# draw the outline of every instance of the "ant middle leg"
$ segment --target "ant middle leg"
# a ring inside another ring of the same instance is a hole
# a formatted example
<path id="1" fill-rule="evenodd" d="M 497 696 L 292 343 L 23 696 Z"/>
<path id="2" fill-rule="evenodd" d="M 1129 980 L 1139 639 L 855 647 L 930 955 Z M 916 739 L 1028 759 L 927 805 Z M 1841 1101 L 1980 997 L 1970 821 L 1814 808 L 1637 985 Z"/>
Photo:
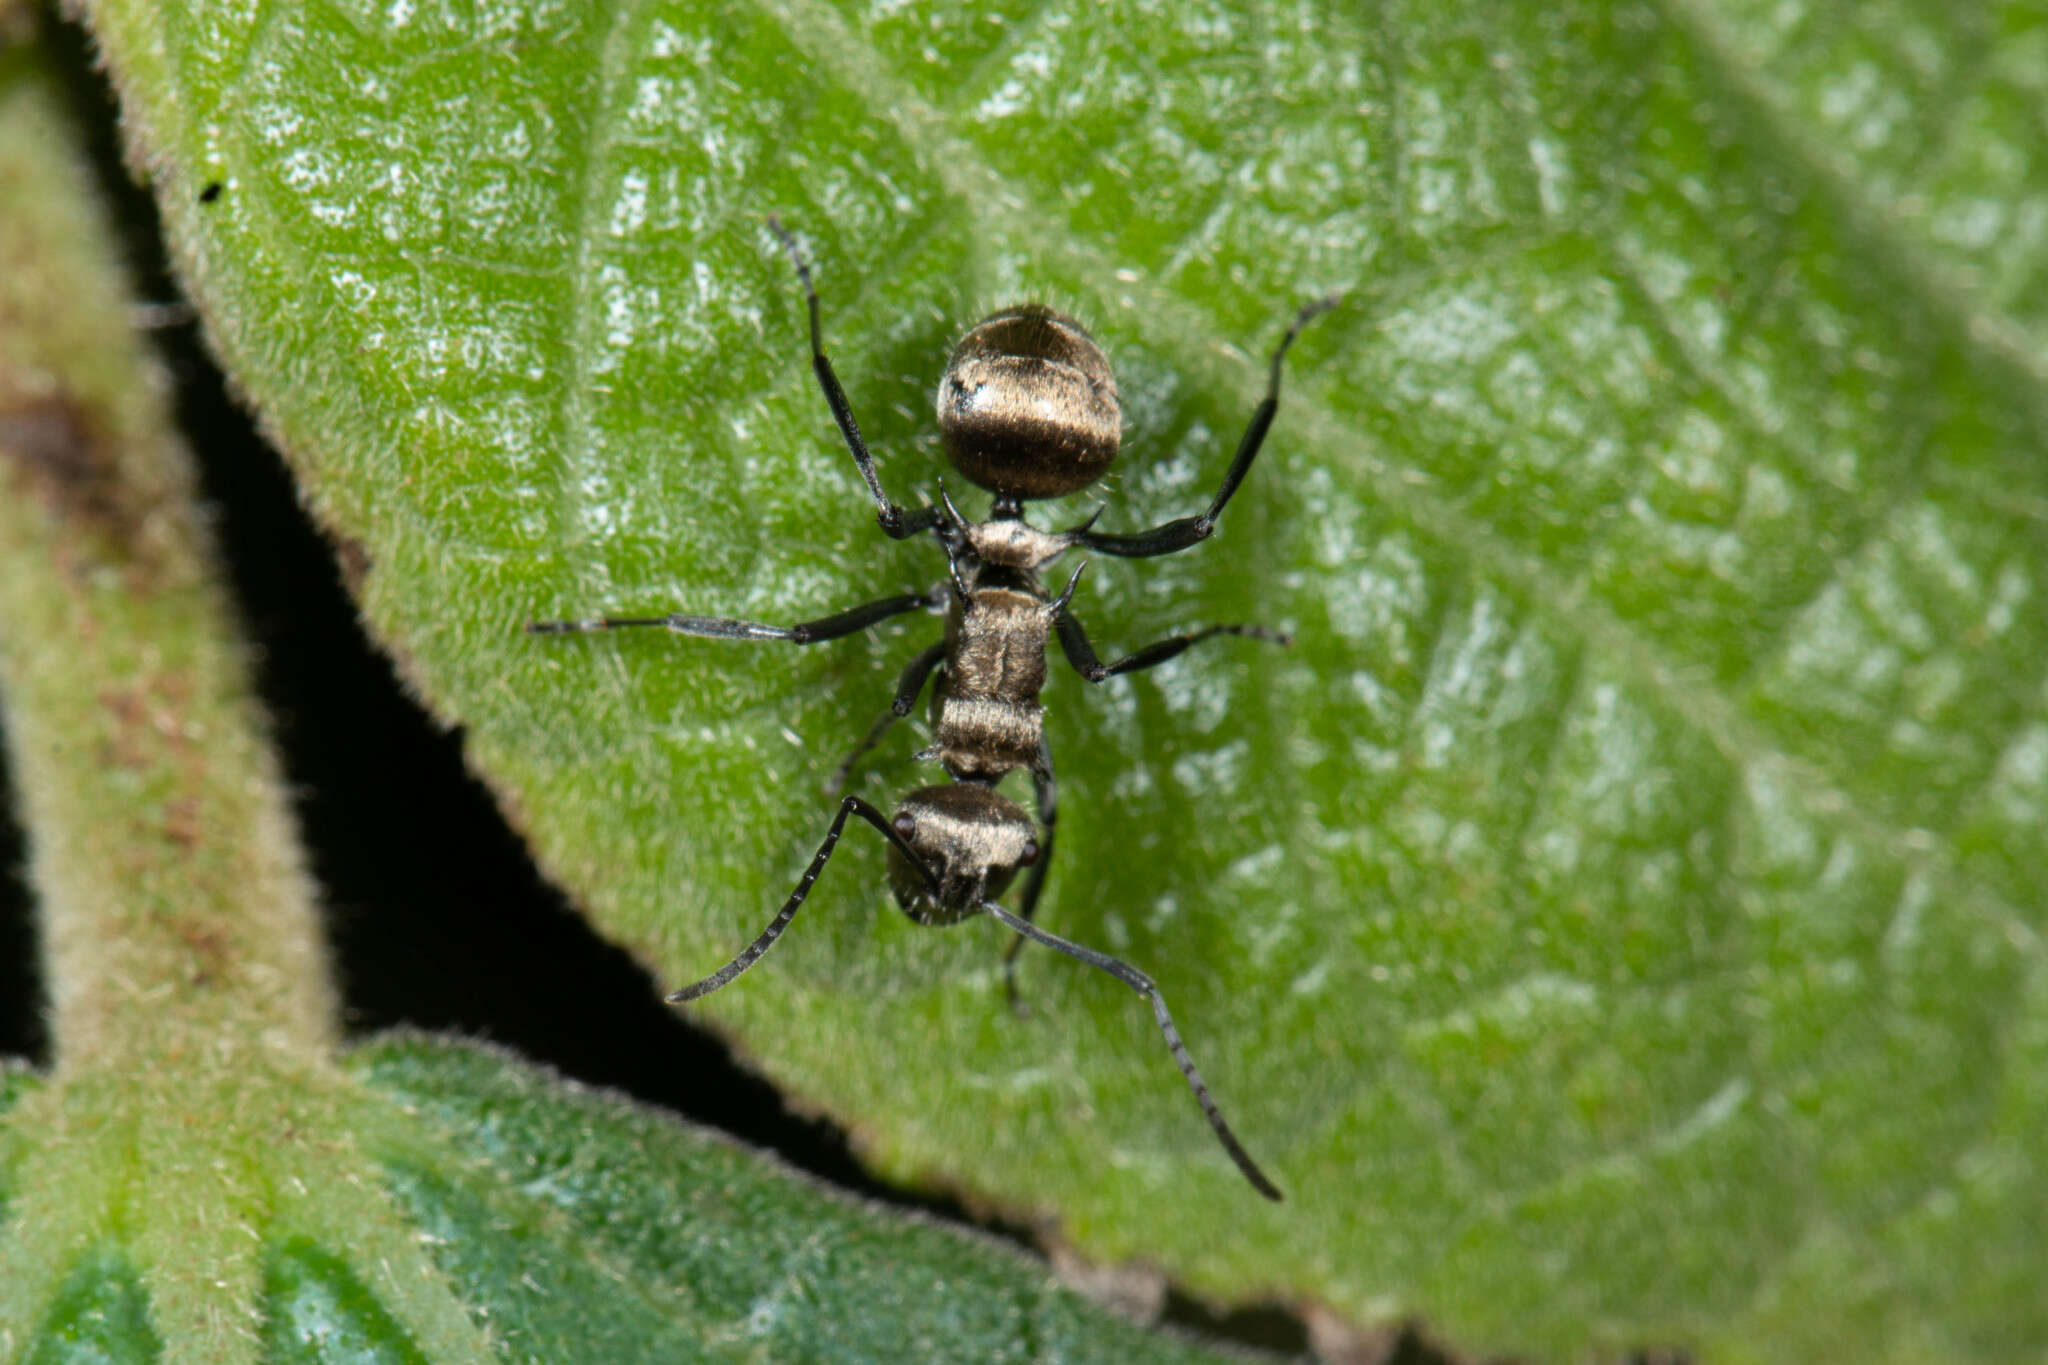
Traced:
<path id="1" fill-rule="evenodd" d="M 855 765 L 878 744 L 893 724 L 911 713 L 930 675 L 946 654 L 945 641 L 939 641 L 913 658 L 901 674 L 892 704 L 879 715 L 859 742 L 829 778 L 824 791 L 828 796 L 837 797 L 843 789 Z"/>
<path id="2" fill-rule="evenodd" d="M 1071 666 L 1089 682 L 1098 683 L 1109 677 L 1148 669 L 1176 657 L 1199 642 L 1218 636 L 1236 636 L 1263 640 L 1283 646 L 1292 645 L 1292 635 L 1256 624 L 1235 623 L 1215 625 L 1193 632 L 1172 636 L 1144 647 L 1107 666 L 1100 661 L 1078 618 L 1063 606 L 1054 618 L 1063 653 Z"/>
<path id="3" fill-rule="evenodd" d="M 674 613 L 651 617 L 600 617 L 583 619 L 527 622 L 524 628 L 528 634 L 586 633 L 638 627 L 660 628 L 682 634 L 711 638 L 780 641 L 806 645 L 850 635 L 898 615 L 943 605 L 943 596 L 930 591 L 918 594 L 905 594 L 871 602 L 817 620 L 785 626 L 727 618 Z"/>

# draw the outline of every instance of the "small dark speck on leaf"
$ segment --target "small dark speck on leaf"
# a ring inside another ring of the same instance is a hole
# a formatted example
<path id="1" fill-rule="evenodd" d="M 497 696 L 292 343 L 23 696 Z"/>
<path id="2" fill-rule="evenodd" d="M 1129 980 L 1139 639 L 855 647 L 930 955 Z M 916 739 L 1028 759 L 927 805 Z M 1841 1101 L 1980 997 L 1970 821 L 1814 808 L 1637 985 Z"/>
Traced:
<path id="1" fill-rule="evenodd" d="M 365 581 L 373 566 L 373 560 L 367 549 L 359 540 L 349 537 L 336 537 L 333 542 L 333 549 L 344 581 L 352 595 L 360 595 Z"/>
<path id="2" fill-rule="evenodd" d="M 223 183 L 219 181 L 212 181 L 205 185 L 198 195 L 199 202 L 203 204 L 210 204 L 216 201 L 222 194 L 224 187 Z"/>

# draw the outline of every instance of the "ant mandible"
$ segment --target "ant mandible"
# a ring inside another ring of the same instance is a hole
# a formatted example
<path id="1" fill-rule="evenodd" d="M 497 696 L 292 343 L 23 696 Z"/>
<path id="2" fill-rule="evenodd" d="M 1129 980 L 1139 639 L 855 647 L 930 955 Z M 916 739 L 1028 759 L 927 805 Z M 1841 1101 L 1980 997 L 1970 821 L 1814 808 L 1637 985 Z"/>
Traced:
<path id="1" fill-rule="evenodd" d="M 934 742 L 917 757 L 941 763 L 951 781 L 909 792 L 890 818 L 856 795 L 845 795 L 820 847 L 785 905 L 756 939 L 717 972 L 668 996 L 677 1004 L 717 991 L 755 963 L 786 929 L 819 877 L 852 815 L 875 827 L 890 845 L 889 880 L 900 907 L 917 924 L 949 924 L 984 914 L 1017 933 L 1005 956 L 1006 975 L 1027 937 L 1112 975 L 1149 1000 L 1166 1042 L 1214 1133 L 1248 1181 L 1269 1200 L 1283 1196 L 1248 1154 L 1218 1109 L 1151 978 L 1116 958 L 1056 936 L 1032 922 L 1051 861 L 1057 817 L 1055 777 L 1040 704 L 1048 634 L 1056 633 L 1067 661 L 1090 683 L 1153 667 L 1214 636 L 1237 635 L 1286 644 L 1288 636 L 1256 625 L 1229 624 L 1168 637 L 1105 666 L 1070 608 L 1085 560 L 1055 598 L 1046 596 L 1039 573 L 1071 547 L 1134 559 L 1178 552 L 1207 539 L 1260 449 L 1277 412 L 1283 358 L 1306 322 L 1338 301 L 1328 296 L 1303 306 L 1270 358 L 1267 393 L 1255 410 L 1217 494 L 1206 511 L 1127 536 L 1094 531 L 1095 516 L 1064 532 L 1046 532 L 1025 521 L 1023 503 L 1077 492 L 1102 478 L 1119 449 L 1122 408 L 1104 351 L 1074 320 L 1038 303 L 1005 308 L 978 322 L 955 347 L 938 386 L 937 410 L 944 451 L 961 474 L 994 495 L 987 520 L 969 522 L 941 487 L 941 504 L 907 510 L 888 498 L 821 340 L 820 307 L 808 264 L 792 236 L 772 215 L 767 221 L 798 271 L 808 306 L 812 366 L 837 426 L 876 505 L 880 529 L 897 541 L 933 531 L 948 557 L 949 578 L 929 592 L 897 595 L 793 627 L 684 614 L 527 623 L 527 632 L 552 635 L 650 626 L 699 637 L 811 644 L 847 636 L 909 611 L 949 608 L 945 638 L 912 659 L 899 678 L 894 700 L 836 771 L 827 789 L 837 795 L 853 765 L 911 710 L 936 671 L 930 719 Z M 1032 774 L 1038 821 L 995 788 L 1004 776 L 1021 768 Z M 1024 867 L 1029 867 L 1018 914 L 996 902 Z"/>

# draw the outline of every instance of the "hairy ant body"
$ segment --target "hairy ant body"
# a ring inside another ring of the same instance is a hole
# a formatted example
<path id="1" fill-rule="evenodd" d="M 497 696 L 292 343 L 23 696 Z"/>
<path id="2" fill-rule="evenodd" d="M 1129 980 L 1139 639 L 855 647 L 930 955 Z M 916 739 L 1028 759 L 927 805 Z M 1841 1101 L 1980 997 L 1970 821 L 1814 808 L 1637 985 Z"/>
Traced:
<path id="1" fill-rule="evenodd" d="M 1326 297 L 1303 307 L 1271 357 L 1267 395 L 1253 414 L 1218 493 L 1206 511 L 1127 536 L 1096 532 L 1093 518 L 1064 532 L 1041 531 L 1024 520 L 1023 503 L 1079 491 L 1104 475 L 1120 443 L 1121 405 L 1106 355 L 1076 321 L 1039 304 L 1009 307 L 977 323 L 955 347 L 940 382 L 937 403 L 942 444 L 957 470 L 994 496 L 988 519 L 971 523 L 941 489 L 941 504 L 907 510 L 888 498 L 821 341 L 820 306 L 808 265 L 791 235 L 769 218 L 806 290 L 813 371 L 875 505 L 881 530 L 898 541 L 932 531 L 948 557 L 949 579 L 926 593 L 895 595 L 794 627 L 684 614 L 527 623 L 529 633 L 554 634 L 653 626 L 693 636 L 811 644 L 852 634 L 909 611 L 949 608 L 945 639 L 919 653 L 900 674 L 894 699 L 829 781 L 837 796 L 854 764 L 912 709 L 936 672 L 930 715 L 933 743 L 917 756 L 940 763 L 951 781 L 909 792 L 891 818 L 858 796 L 846 795 L 798 886 L 762 933 L 722 969 L 668 997 L 675 1004 L 712 993 L 746 970 L 772 946 L 801 907 L 853 815 L 875 827 L 890 845 L 889 881 L 901 909 L 919 924 L 948 924 L 985 914 L 1017 933 L 1005 957 L 1006 974 L 1027 937 L 1114 976 L 1149 1000 L 1165 1040 L 1215 1134 L 1248 1181 L 1269 1200 L 1282 1198 L 1224 1121 L 1151 979 L 1128 964 L 1040 929 L 1033 921 L 1051 861 L 1057 818 L 1055 777 L 1040 704 L 1049 635 L 1056 634 L 1067 661 L 1091 683 L 1161 664 L 1207 638 L 1232 634 L 1288 644 L 1285 635 L 1256 625 L 1222 625 L 1168 637 L 1105 666 L 1069 607 L 1086 562 L 1049 598 L 1039 574 L 1071 547 L 1134 558 L 1173 553 L 1205 540 L 1250 468 L 1277 412 L 1282 360 L 1304 324 L 1337 301 Z M 1003 777 L 1019 768 L 1032 774 L 1038 821 L 996 788 Z M 1022 868 L 1029 868 L 1017 914 L 997 903 Z"/>

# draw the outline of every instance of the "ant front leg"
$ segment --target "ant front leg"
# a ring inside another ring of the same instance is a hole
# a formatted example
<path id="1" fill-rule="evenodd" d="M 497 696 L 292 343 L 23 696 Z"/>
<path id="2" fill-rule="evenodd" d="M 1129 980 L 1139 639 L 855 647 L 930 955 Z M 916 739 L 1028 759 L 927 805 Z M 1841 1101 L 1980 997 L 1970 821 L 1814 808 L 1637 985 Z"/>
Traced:
<path id="1" fill-rule="evenodd" d="M 858 428 L 847 399 L 830 362 L 822 349 L 819 299 L 812 281 L 810 269 L 794 238 L 774 214 L 766 220 L 770 229 L 780 240 L 799 275 L 806 296 L 813 370 L 837 425 L 874 500 L 881 529 L 893 539 L 902 540 L 938 526 L 944 515 L 941 509 L 929 506 L 907 511 L 888 497 L 883 489 L 871 455 Z"/>
<path id="2" fill-rule="evenodd" d="M 1128 559 L 1176 553 L 1210 537 L 1222 512 L 1242 482 L 1262 446 L 1277 413 L 1284 356 L 1307 323 L 1341 301 L 1335 294 L 1304 304 L 1270 359 L 1267 391 L 1244 432 L 1219 491 L 1205 513 L 1168 522 L 1143 532 L 1127 535 L 1096 532 L 1085 525 L 1066 533 L 1073 543 Z"/>
<path id="3" fill-rule="evenodd" d="M 570 620 L 526 622 L 525 631 L 531 634 L 586 633 L 637 627 L 660 628 L 683 634 L 708 638 L 785 641 L 802 646 L 847 636 L 907 612 L 930 609 L 943 603 L 944 597 L 928 592 L 881 599 L 817 620 L 785 626 L 727 618 L 698 616 L 679 613 L 653 617 L 601 617 Z"/>
<path id="4" fill-rule="evenodd" d="M 838 767 L 826 785 L 826 795 L 834 797 L 839 796 L 857 762 L 877 745 L 894 723 L 910 714 L 930 675 L 945 655 L 947 645 L 942 641 L 931 646 L 912 659 L 900 676 L 892 705 L 881 713 L 861 740 Z"/>
<path id="5" fill-rule="evenodd" d="M 1040 898 L 1050 870 L 1056 841 L 1057 809 L 1056 783 L 1049 742 L 1041 731 L 1038 756 L 1032 771 L 1039 824 L 1042 832 L 1040 857 L 1031 867 L 1020 901 L 1019 917 L 1028 923 L 1034 920 Z M 1004 955 L 1006 996 L 1012 1010 L 1021 1017 L 1029 1014 L 1016 985 L 1015 960 L 1026 939 L 1020 935 L 1012 940 Z"/>

